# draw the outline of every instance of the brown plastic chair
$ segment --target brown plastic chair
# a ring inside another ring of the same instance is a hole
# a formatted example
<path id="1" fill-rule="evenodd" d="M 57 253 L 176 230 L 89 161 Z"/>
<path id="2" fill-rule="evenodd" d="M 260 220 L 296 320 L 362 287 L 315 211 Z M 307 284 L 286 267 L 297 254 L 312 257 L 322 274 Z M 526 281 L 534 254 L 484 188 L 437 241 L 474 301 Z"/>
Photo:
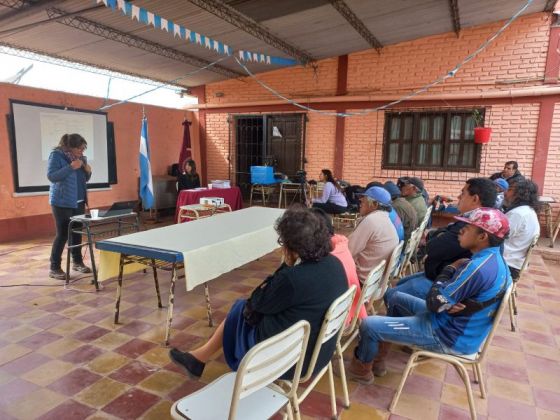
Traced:
<path id="1" fill-rule="evenodd" d="M 516 320 L 517 312 L 517 302 L 516 304 L 517 290 L 516 291 L 517 282 L 521 279 L 524 272 L 528 266 L 530 257 L 534 248 L 537 244 L 539 239 L 538 233 L 533 239 L 527 250 L 525 258 L 519 272 L 519 276 L 517 280 L 513 282 L 513 289 L 509 301 L 509 311 L 511 327 L 511 331 L 516 331 L 517 327 L 517 318 Z"/>

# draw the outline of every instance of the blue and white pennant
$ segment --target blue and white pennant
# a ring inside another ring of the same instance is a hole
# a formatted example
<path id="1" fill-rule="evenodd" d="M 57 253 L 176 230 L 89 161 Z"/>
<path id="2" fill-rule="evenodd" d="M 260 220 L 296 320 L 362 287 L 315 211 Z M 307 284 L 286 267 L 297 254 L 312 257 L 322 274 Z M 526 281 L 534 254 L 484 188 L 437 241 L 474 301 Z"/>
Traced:
<path id="1" fill-rule="evenodd" d="M 156 29 L 160 29 L 180 38 L 214 51 L 219 54 L 231 56 L 234 50 L 228 45 L 199 33 L 190 30 L 180 25 L 159 16 L 143 8 L 132 4 L 125 0 L 96 0 L 97 5 L 101 3 L 114 11 L 120 11 L 133 20 L 152 26 Z M 239 50 L 239 58 L 244 61 L 248 61 L 256 63 L 262 63 L 270 65 L 287 66 L 298 65 L 297 61 L 289 58 L 277 57 L 249 51 Z"/>

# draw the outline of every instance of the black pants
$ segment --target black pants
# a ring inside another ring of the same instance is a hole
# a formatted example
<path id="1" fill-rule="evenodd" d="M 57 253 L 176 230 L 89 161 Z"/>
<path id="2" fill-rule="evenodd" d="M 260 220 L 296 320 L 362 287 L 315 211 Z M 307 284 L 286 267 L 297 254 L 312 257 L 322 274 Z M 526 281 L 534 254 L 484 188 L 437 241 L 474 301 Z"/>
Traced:
<path id="1" fill-rule="evenodd" d="M 331 214 L 339 214 L 343 213 L 347 211 L 347 207 L 338 206 L 338 205 L 329 202 L 325 203 L 313 203 L 313 207 L 323 209 L 326 213 Z"/>
<path id="2" fill-rule="evenodd" d="M 520 270 L 512 267 L 510 266 L 507 267 L 509 268 L 512 278 L 512 279 L 514 282 L 518 280 L 519 280 L 519 276 Z"/>
<path id="3" fill-rule="evenodd" d="M 79 202 L 77 208 L 71 208 L 52 206 L 53 218 L 54 216 L 56 227 L 56 235 L 52 247 L 50 261 L 50 269 L 60 269 L 61 267 L 62 254 L 64 249 L 65 244 L 68 238 L 68 228 L 71 216 L 82 214 L 85 213 L 85 202 Z M 71 250 L 72 254 L 72 258 L 75 263 L 82 263 L 81 247 L 76 247 Z M 81 244 L 81 234 L 73 234 L 68 245 Z"/>

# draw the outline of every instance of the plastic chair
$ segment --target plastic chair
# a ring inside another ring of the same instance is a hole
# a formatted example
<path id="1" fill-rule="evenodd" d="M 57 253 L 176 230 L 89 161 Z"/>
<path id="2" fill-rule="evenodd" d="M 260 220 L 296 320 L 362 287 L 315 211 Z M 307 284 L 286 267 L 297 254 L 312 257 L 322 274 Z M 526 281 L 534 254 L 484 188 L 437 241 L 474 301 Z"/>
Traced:
<path id="1" fill-rule="evenodd" d="M 297 392 L 298 388 L 298 382 L 294 376 L 294 381 L 281 381 L 286 386 L 296 391 L 291 394 L 291 404 L 296 419 L 300 420 L 300 415 L 299 404 L 306 398 L 326 372 L 328 372 L 330 391 L 332 415 L 333 419 L 337 418 L 336 398 L 332 365 L 332 360 L 315 375 L 313 373 L 322 345 L 336 335 L 337 346 L 338 346 L 342 335 L 342 331 L 353 301 L 353 297 L 357 288 L 353 286 L 333 302 L 325 314 L 322 326 L 320 331 L 305 375 L 298 380 L 300 384 L 310 381 L 299 396 Z"/>
<path id="2" fill-rule="evenodd" d="M 484 360 L 491 341 L 499 324 L 506 306 L 508 304 L 514 285 L 510 285 L 506 291 L 497 311 L 495 316 L 489 333 L 478 352 L 471 355 L 455 355 L 439 353 L 423 350 L 417 350 L 410 356 L 402 377 L 399 386 L 390 406 L 389 411 L 393 412 L 397 404 L 405 384 L 407 378 L 415 367 L 430 360 L 439 360 L 451 364 L 456 369 L 464 383 L 466 389 L 471 417 L 476 420 L 477 416 L 469 376 L 466 366 L 472 365 L 474 374 L 475 381 L 480 385 L 481 398 L 486 398 L 486 391 L 482 375 L 481 365 Z"/>
<path id="3" fill-rule="evenodd" d="M 406 244 L 405 250 L 403 256 L 401 263 L 400 269 L 397 275 L 399 279 L 407 275 L 407 270 L 410 275 L 415 273 L 416 263 L 412 262 L 412 257 L 415 256 L 421 239 L 423 231 L 418 226 L 411 234 L 411 236 Z"/>
<path id="4" fill-rule="evenodd" d="M 509 301 L 509 311 L 511 327 L 511 331 L 515 332 L 517 328 L 517 322 L 516 318 L 517 312 L 517 306 L 516 299 L 517 293 L 516 289 L 517 283 L 521 278 L 524 272 L 528 266 L 530 257 L 534 248 L 537 244 L 539 239 L 539 233 L 533 239 L 530 244 L 527 250 L 525 258 L 519 272 L 519 276 L 517 280 L 513 282 L 513 289 Z"/>
<path id="5" fill-rule="evenodd" d="M 340 375 L 343 389 L 344 404 L 345 408 L 350 408 L 350 403 L 343 357 L 344 352 L 355 339 L 358 335 L 359 331 L 359 318 L 360 310 L 365 303 L 370 301 L 372 297 L 381 286 L 381 282 L 387 261 L 383 260 L 375 268 L 370 271 L 366 280 L 363 285 L 356 309 L 352 316 L 350 324 L 346 326 L 343 330 L 341 338 L 337 343 L 335 355 L 339 360 Z"/>
<path id="6" fill-rule="evenodd" d="M 302 320 L 283 332 L 256 345 L 247 353 L 241 362 L 238 371 L 225 374 L 203 388 L 174 403 L 171 409 L 171 416 L 175 419 L 231 419 L 264 419 L 270 417 L 286 406 L 288 418 L 293 418 L 290 403 L 292 396 L 296 391 L 293 387 L 286 393 L 272 383 L 290 369 L 295 363 L 294 383 L 298 384 L 309 338 L 310 327 L 308 322 Z"/>
<path id="7" fill-rule="evenodd" d="M 396 277 L 400 270 L 401 256 L 404 245 L 404 241 L 400 241 L 397 246 L 393 250 L 386 266 L 384 274 L 379 287 L 369 303 L 368 308 L 368 312 L 373 311 L 370 315 L 374 315 L 373 302 L 378 300 L 382 298 L 390 284 L 391 280 Z"/>

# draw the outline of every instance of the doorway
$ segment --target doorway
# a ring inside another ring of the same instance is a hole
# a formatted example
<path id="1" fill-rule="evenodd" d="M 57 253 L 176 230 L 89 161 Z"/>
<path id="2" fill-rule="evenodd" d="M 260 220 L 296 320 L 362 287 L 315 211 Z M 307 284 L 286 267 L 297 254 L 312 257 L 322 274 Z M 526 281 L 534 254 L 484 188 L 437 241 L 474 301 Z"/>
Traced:
<path id="1" fill-rule="evenodd" d="M 232 167 L 236 184 L 241 188 L 244 198 L 248 197 L 250 190 L 250 166 L 273 166 L 276 173 L 282 173 L 293 179 L 297 172 L 304 169 L 305 159 L 304 160 L 305 146 L 304 136 L 306 114 L 271 114 L 269 115 L 243 115 L 235 116 L 235 140 Z"/>

